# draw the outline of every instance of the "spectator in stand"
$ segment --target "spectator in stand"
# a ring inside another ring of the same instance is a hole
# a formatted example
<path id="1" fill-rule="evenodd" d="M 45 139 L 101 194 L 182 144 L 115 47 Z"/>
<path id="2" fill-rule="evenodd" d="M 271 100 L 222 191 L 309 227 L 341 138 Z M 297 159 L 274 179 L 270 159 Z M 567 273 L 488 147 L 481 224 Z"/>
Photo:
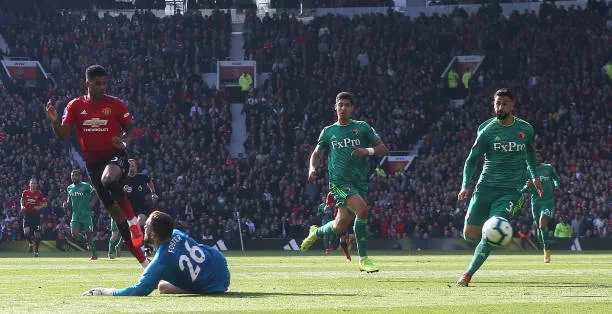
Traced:
<path id="1" fill-rule="evenodd" d="M 102 59 L 114 76 L 109 90 L 127 103 L 136 124 L 133 151 L 139 155 L 139 170 L 156 177 L 157 189 L 165 194 L 158 207 L 182 216 L 187 202 L 181 204 L 182 190 L 192 194 L 190 203 L 195 220 L 205 217 L 211 237 L 220 238 L 232 210 L 236 205 L 255 224 L 255 237 L 282 237 L 283 217 L 297 207 L 313 208 L 302 167 L 317 138 L 317 130 L 334 121 L 327 99 L 341 88 L 351 89 L 360 101 L 357 117 L 370 117 L 391 150 L 410 150 L 423 138 L 418 157 L 404 174 L 371 178 L 368 204 L 373 204 L 369 227 L 380 236 L 392 236 L 391 218 L 405 223 L 405 235 L 436 235 L 435 221 L 447 236 L 459 237 L 462 229 L 465 204 L 457 204 L 450 186 L 457 186 L 461 163 L 473 141 L 474 124 L 485 117 L 476 109 L 489 105 L 488 91 L 506 84 L 519 92 L 518 112 L 535 126 L 538 146 L 550 152 L 551 161 L 558 169 L 563 190 L 557 193 L 556 213 L 549 223 L 554 227 L 561 217 L 580 210 L 594 224 L 599 216 L 608 219 L 606 231 L 612 230 L 610 191 L 610 148 L 612 141 L 609 106 L 612 93 L 607 75 L 602 69 L 611 54 L 604 22 L 610 18 L 610 3 L 590 1 L 586 8 L 558 8 L 548 5 L 538 13 L 513 13 L 507 18 L 491 5 L 471 15 L 460 9 L 450 14 L 410 19 L 398 12 L 347 17 L 330 14 L 305 23 L 285 13 L 258 18 L 255 11 L 247 11 L 244 34 L 245 57 L 258 61 L 258 69 L 272 74 L 270 79 L 246 97 L 247 153 L 240 157 L 231 157 L 226 149 L 231 133 L 231 116 L 226 94 L 201 80 L 201 73 L 216 71 L 216 61 L 228 57 L 232 23 L 230 15 L 215 10 L 209 17 L 189 12 L 185 15 L 159 18 L 146 11 L 115 17 L 90 13 L 62 13 L 37 4 L 24 9 L 3 7 L 1 14 L 10 24 L 0 27 L 0 32 L 9 44 L 10 55 L 30 55 L 51 64 L 44 69 L 54 74 L 56 81 L 42 97 L 25 89 L 10 93 L 0 88 L 0 102 L 13 109 L 0 113 L 2 163 L 0 193 L 15 202 L 20 192 L 15 188 L 36 174 L 41 190 L 49 198 L 49 209 L 43 209 L 44 218 L 65 216 L 58 201 L 66 197 L 62 187 L 68 184 L 69 173 L 55 170 L 73 168 L 67 146 L 60 145 L 43 130 L 41 105 L 52 94 L 59 108 L 80 92 L 75 88 L 83 70 L 78 64 Z M 438 78 L 454 55 L 469 54 L 477 50 L 488 56 L 474 76 L 483 87 L 475 88 L 460 112 L 446 106 L 446 95 Z M 96 223 L 102 239 L 110 234 L 108 215 L 96 208 Z M 294 221 L 307 226 L 315 221 L 314 212 L 302 210 L 303 219 Z M 306 232 L 285 217 L 285 230 Z M 528 207 L 516 223 L 532 224 Z M 357 56 L 365 50 L 369 64 L 361 68 Z M 202 113 L 189 115 L 195 103 Z"/>

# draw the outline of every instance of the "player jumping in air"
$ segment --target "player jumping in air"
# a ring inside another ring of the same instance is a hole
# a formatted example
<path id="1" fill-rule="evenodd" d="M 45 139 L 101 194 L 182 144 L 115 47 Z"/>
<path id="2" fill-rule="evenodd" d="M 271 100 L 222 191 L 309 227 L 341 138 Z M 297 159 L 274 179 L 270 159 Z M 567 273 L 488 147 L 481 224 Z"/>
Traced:
<path id="1" fill-rule="evenodd" d="M 549 164 L 543 163 L 544 158 L 542 151 L 536 151 L 536 167 L 535 169 L 536 177 L 540 179 L 544 194 L 544 198 L 538 197 L 538 191 L 533 186 L 531 180 L 528 180 L 526 184 L 523 188 L 522 192 L 529 190 L 531 203 L 532 214 L 537 227 L 537 232 L 538 240 L 542 243 L 542 247 L 544 252 L 544 263 L 550 263 L 551 257 L 551 251 L 549 247 L 548 227 L 549 221 L 554 216 L 555 210 L 555 203 L 556 199 L 554 190 L 559 186 L 559 178 L 553 166 Z"/>
<path id="2" fill-rule="evenodd" d="M 137 172 L 137 167 L 136 160 L 132 159 L 128 159 L 129 168 L 128 173 L 122 182 L 124 191 L 125 191 L 137 217 L 140 225 L 144 225 L 151 208 L 153 203 L 157 201 L 158 196 L 155 192 L 155 187 L 150 177 L 145 174 Z M 120 236 L 117 235 L 117 229 L 115 221 L 111 219 L 111 229 L 112 235 L 109 244 L 109 258 L 114 258 L 113 251 L 119 256 L 121 248 Z M 146 199 L 150 196 L 150 201 Z"/>
<path id="3" fill-rule="evenodd" d="M 324 151 L 329 151 L 328 156 L 329 190 L 335 196 L 338 213 L 335 219 L 320 227 L 311 226 L 309 234 L 301 244 L 301 251 L 307 251 L 317 239 L 326 235 L 335 235 L 345 231 L 355 216 L 354 229 L 359 257 L 359 266 L 361 271 L 375 272 L 380 269 L 373 264 L 367 253 L 368 236 L 367 232 L 368 208 L 366 203 L 368 188 L 368 165 L 366 157 L 375 155 L 382 156 L 389 151 L 373 128 L 366 122 L 352 119 L 352 114 L 355 107 L 353 97 L 350 93 L 342 92 L 336 96 L 335 108 L 337 115 L 338 122 L 324 128 L 319 136 L 318 143 L 310 158 L 310 163 L 308 181 L 313 182 L 317 177 L 317 169 Z"/>
<path id="4" fill-rule="evenodd" d="M 524 183 L 525 166 L 540 197 L 543 197 L 542 185 L 536 175 L 536 159 L 534 145 L 534 129 L 529 123 L 514 116 L 515 95 L 509 90 L 504 88 L 494 92 L 494 109 L 496 117 L 490 119 L 481 124 L 478 129 L 476 141 L 472 147 L 464 166 L 462 188 L 458 195 L 460 201 L 467 199 L 470 193 L 469 185 L 477 164 L 483 155 L 485 156 L 483 169 L 469 204 L 468 211 L 465 218 L 464 237 L 466 241 L 478 243 L 471 262 L 466 272 L 459 279 L 455 285 L 467 287 L 473 275 L 485 261 L 492 250 L 492 246 L 481 237 L 483 223 L 493 216 L 500 216 L 510 219 L 517 216 L 523 204 L 523 197 L 520 191 Z"/>
<path id="5" fill-rule="evenodd" d="M 86 77 L 87 95 L 80 96 L 69 102 L 64 111 L 62 121 L 58 122 L 58 114 L 51 101 L 47 102 L 46 111 L 47 119 L 51 121 L 53 132 L 61 140 L 66 140 L 69 136 L 72 129 L 76 128 L 77 137 L 80 143 L 86 163 L 88 173 L 100 199 L 111 216 L 116 221 L 125 245 L 128 249 L 144 267 L 149 263 L 140 248 L 143 238 L 140 226 L 121 184 L 121 180 L 127 172 L 128 165 L 126 149 L 132 139 L 134 127 L 131 122 L 132 118 L 125 104 L 117 98 L 105 94 L 107 86 L 107 72 L 101 65 L 94 65 L 87 68 Z"/>

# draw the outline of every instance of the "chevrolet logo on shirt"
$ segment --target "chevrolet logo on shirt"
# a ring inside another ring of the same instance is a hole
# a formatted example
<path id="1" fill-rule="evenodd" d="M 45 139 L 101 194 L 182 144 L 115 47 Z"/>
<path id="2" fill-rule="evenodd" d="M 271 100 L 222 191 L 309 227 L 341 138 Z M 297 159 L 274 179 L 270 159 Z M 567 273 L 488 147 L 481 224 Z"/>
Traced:
<path id="1" fill-rule="evenodd" d="M 105 126 L 108 124 L 108 120 L 104 120 L 97 118 L 93 118 L 91 119 L 85 120 L 82 125 L 90 128 L 84 128 L 84 131 L 89 132 L 101 132 L 108 131 L 108 128 L 103 128 L 100 126 Z"/>

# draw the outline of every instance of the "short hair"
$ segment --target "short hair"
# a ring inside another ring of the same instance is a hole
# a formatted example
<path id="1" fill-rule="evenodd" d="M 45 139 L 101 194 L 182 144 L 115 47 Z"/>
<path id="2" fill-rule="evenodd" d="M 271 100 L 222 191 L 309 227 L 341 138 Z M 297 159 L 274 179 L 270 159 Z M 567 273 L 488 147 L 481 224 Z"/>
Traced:
<path id="1" fill-rule="evenodd" d="M 86 79 L 89 81 L 93 80 L 96 77 L 102 77 L 107 76 L 107 72 L 106 72 L 105 68 L 100 65 L 90 65 L 86 70 Z"/>
<path id="2" fill-rule="evenodd" d="M 160 241 L 167 241 L 172 237 L 172 233 L 174 228 L 174 221 L 172 217 L 168 214 L 160 211 L 155 211 L 150 214 L 151 224 L 152 231 L 158 236 Z"/>
<path id="3" fill-rule="evenodd" d="M 76 173 L 81 174 L 81 173 L 80 169 L 74 169 L 71 171 L 71 175 L 72 173 Z"/>
<path id="4" fill-rule="evenodd" d="M 497 90 L 494 95 L 496 97 L 506 96 L 510 98 L 510 99 L 514 101 L 515 99 L 515 95 L 510 89 L 506 88 L 502 88 L 498 90 Z"/>
<path id="5" fill-rule="evenodd" d="M 342 99 L 349 100 L 353 105 L 354 103 L 354 99 L 352 94 L 348 92 L 340 92 L 336 97 L 336 103 L 337 103 Z"/>

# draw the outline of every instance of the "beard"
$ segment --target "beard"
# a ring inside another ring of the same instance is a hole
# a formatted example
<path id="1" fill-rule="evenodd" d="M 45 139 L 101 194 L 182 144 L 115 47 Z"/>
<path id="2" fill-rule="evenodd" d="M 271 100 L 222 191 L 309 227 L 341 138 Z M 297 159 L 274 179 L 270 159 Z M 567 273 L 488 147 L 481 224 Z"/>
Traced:
<path id="1" fill-rule="evenodd" d="M 496 112 L 496 116 L 498 120 L 503 120 L 507 118 L 509 114 L 509 113 L 501 111 L 497 111 L 499 112 Z"/>
<path id="2" fill-rule="evenodd" d="M 150 232 L 146 232 L 146 229 L 144 233 L 144 237 L 143 241 L 146 242 L 151 242 L 151 243 L 153 242 L 151 238 Z"/>

